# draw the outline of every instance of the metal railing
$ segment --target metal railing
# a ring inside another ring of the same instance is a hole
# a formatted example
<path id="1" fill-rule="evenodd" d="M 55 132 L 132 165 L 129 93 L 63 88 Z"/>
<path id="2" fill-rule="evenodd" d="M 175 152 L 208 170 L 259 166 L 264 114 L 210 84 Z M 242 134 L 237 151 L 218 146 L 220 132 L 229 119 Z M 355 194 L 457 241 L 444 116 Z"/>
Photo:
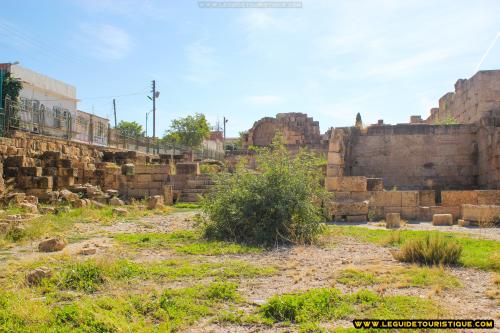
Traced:
<path id="1" fill-rule="evenodd" d="M 117 129 L 111 129 L 108 124 L 102 129 L 102 123 L 93 119 L 92 114 L 84 121 L 77 122 L 69 110 L 58 108 L 49 109 L 32 101 L 17 102 L 11 100 L 8 96 L 5 100 L 4 111 L 5 122 L 3 128 L 5 133 L 16 131 L 23 131 L 57 138 L 127 150 L 132 150 L 148 154 L 167 155 L 174 156 L 190 154 L 194 160 L 214 159 L 219 160 L 224 160 L 224 152 L 208 148 L 203 146 L 194 148 L 171 143 L 142 136 L 134 137 L 124 135 Z"/>

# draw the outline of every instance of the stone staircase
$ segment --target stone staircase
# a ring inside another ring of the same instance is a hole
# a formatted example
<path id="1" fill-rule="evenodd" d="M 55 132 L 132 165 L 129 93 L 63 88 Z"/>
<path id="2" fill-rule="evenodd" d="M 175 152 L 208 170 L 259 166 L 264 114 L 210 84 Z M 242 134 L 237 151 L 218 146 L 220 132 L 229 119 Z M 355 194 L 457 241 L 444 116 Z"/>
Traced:
<path id="1" fill-rule="evenodd" d="M 185 188 L 181 190 L 179 197 L 179 202 L 198 202 L 201 196 L 205 194 L 214 184 L 213 181 L 209 175 L 194 175 L 188 177 Z"/>

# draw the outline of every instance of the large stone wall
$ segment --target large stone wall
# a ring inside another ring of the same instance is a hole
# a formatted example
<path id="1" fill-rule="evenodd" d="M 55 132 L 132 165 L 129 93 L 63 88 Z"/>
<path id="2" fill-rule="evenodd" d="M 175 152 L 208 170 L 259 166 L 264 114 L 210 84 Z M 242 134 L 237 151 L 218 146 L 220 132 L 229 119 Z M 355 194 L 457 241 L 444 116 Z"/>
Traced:
<path id="1" fill-rule="evenodd" d="M 383 125 L 374 125 L 364 129 L 354 127 L 333 129 L 330 139 L 328 156 L 327 177 L 360 176 L 371 178 L 382 178 L 386 189 L 396 188 L 405 190 L 422 189 L 450 190 L 455 189 L 500 189 L 500 114 L 490 112 L 488 116 L 482 118 L 480 122 L 473 124 L 441 125 L 415 124 Z"/>
<path id="2" fill-rule="evenodd" d="M 328 138 L 323 139 L 323 136 L 321 135 L 318 121 L 314 121 L 312 117 L 308 117 L 307 114 L 299 113 L 283 113 L 277 114 L 276 118 L 266 117 L 254 123 L 253 127 L 249 130 L 244 139 L 243 146 L 245 149 L 251 146 L 269 146 L 276 135 L 279 131 L 283 134 L 285 143 L 288 147 L 292 151 L 302 147 L 306 147 L 316 151 L 326 150 L 326 146 Z"/>
<path id="3" fill-rule="evenodd" d="M 443 189 L 468 188 L 474 188 L 477 184 L 477 171 L 476 166 L 478 153 L 476 139 L 476 130 L 474 126 L 466 125 L 415 125 L 406 124 L 402 125 L 370 126 L 364 134 L 354 128 L 350 141 L 350 149 L 346 158 L 345 175 L 374 177 L 383 178 L 385 186 L 391 188 L 395 186 L 402 189 L 437 188 Z"/>
<path id="4" fill-rule="evenodd" d="M 478 183 L 480 187 L 485 188 L 500 189 L 500 111 L 495 112 L 491 112 L 480 120 L 479 127 L 477 134 L 478 150 Z"/>
<path id="5" fill-rule="evenodd" d="M 495 110 L 500 110 L 500 70 L 478 71 L 474 76 L 469 79 L 461 79 L 456 82 L 455 87 L 455 92 L 449 92 L 439 99 L 439 108 L 435 108 L 431 109 L 431 115 L 426 121 L 431 124 L 440 122 L 450 117 L 460 123 L 471 123 L 476 122 L 490 111 Z"/>

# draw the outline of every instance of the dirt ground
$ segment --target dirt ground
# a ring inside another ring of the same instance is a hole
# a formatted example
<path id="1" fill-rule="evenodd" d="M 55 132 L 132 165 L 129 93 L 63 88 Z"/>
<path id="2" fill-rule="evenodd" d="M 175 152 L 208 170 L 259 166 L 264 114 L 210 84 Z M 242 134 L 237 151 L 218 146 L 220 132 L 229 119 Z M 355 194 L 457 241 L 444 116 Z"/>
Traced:
<path id="1" fill-rule="evenodd" d="M 275 266 L 279 273 L 268 276 L 252 278 L 240 278 L 238 290 L 247 301 L 242 310 L 249 313 L 273 295 L 320 287 L 336 287 L 345 292 L 352 292 L 358 288 L 335 283 L 335 277 L 338 272 L 346 268 L 377 267 L 381 269 L 393 270 L 406 265 L 394 260 L 389 248 L 372 244 L 362 243 L 349 238 L 326 245 L 318 246 L 284 247 L 258 253 L 234 255 L 200 256 L 199 260 L 213 262 L 235 259 L 244 260 L 258 266 Z M 494 273 L 470 268 L 446 268 L 446 272 L 450 273 L 460 280 L 464 288 L 451 289 L 441 293 L 433 292 L 430 288 L 414 287 L 401 288 L 389 285 L 380 291 L 375 285 L 369 287 L 384 295 L 410 295 L 434 299 L 452 314 L 453 318 L 498 318 L 500 310 L 496 301 L 486 296 L 486 290 L 491 289 Z M 118 233 L 143 233 L 159 232 L 163 233 L 193 228 L 196 211 L 178 212 L 163 216 L 146 217 L 134 222 L 120 222 L 107 226 L 92 224 L 78 224 L 70 236 L 75 240 L 64 249 L 63 253 L 73 256 L 78 256 L 81 250 L 89 247 L 96 248 L 96 253 L 88 257 L 100 257 L 111 256 L 124 249 L 119 247 L 111 236 Z M 290 331 L 289 327 L 276 326 L 270 329 L 245 325 L 241 326 L 232 324 L 218 325 L 206 320 L 200 320 L 197 324 L 187 329 L 187 332 L 268 332 Z M 55 254 L 37 252 L 35 243 L 6 250 L 0 258 L 0 268 L 8 260 L 31 260 L 41 256 L 50 256 Z M 162 260 L 187 256 L 162 248 L 139 249 L 134 255 L 134 260 Z M 467 233 L 479 237 L 500 240 L 500 229 L 484 230 L 450 227 L 439 227 L 439 230 Z M 430 224 L 407 225 L 407 229 L 424 230 L 437 229 Z M 338 321 L 331 324 L 338 327 L 352 327 L 351 321 Z M 363 224 L 368 228 L 382 228 L 373 224 Z"/>

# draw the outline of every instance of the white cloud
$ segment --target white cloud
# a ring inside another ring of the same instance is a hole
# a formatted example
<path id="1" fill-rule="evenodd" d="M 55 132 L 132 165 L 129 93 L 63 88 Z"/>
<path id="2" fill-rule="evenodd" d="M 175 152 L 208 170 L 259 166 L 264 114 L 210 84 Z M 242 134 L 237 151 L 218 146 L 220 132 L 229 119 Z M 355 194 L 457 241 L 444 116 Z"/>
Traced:
<path id="1" fill-rule="evenodd" d="M 283 102 L 283 98 L 281 96 L 275 95 L 255 95 L 253 96 L 247 96 L 245 100 L 250 103 L 254 105 L 264 105 L 275 104 Z"/>
<path id="2" fill-rule="evenodd" d="M 113 60 L 117 60 L 126 57 L 133 47 L 133 41 L 127 32 L 115 26 L 107 24 L 89 25 L 91 24 L 84 24 L 80 26 L 80 34 L 77 39 L 79 42 L 79 48 L 88 52 L 93 57 L 98 59 Z"/>

